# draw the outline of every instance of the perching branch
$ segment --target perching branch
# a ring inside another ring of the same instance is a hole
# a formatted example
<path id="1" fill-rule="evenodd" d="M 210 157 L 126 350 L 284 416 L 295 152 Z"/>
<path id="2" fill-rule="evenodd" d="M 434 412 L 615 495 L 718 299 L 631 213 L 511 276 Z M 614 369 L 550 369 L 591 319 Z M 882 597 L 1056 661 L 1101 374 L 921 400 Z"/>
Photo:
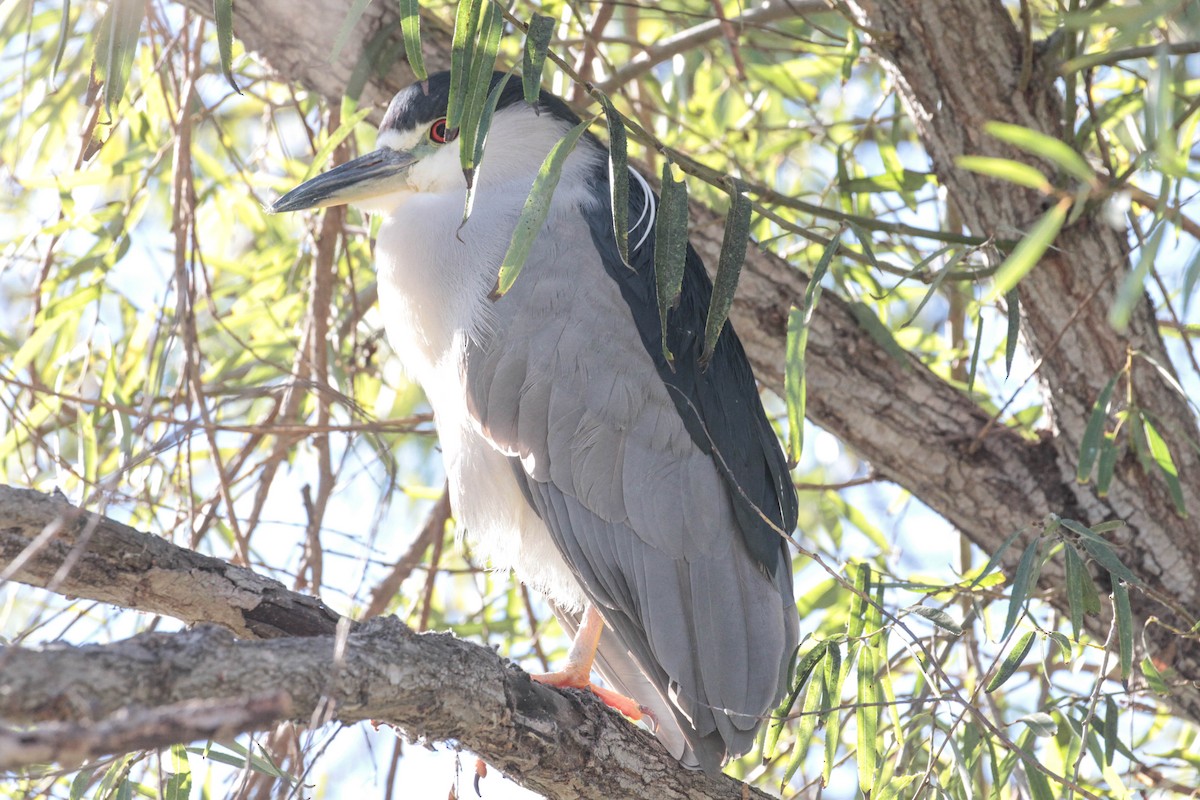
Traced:
<path id="1" fill-rule="evenodd" d="M 0 648 L 0 716 L 8 726 L 54 723 L 21 731 L 0 728 L 1 769 L 56 758 L 69 762 L 130 747 L 155 747 L 292 720 L 314 724 L 375 720 L 395 725 L 408 735 L 470 749 L 517 782 L 549 797 L 610 799 L 614 797 L 709 798 L 768 797 L 732 779 L 686 770 L 648 733 L 623 720 L 588 693 L 560 691 L 531 681 L 528 675 L 487 648 L 444 634 L 416 634 L 394 618 L 339 624 L 337 615 L 317 600 L 290 592 L 277 582 L 74 507 L 59 497 L 0 485 L 0 572 L 19 582 L 197 623 L 207 615 L 227 630 L 208 624 L 188 632 L 145 634 L 111 645 Z M 76 568 L 59 577 L 59 567 L 70 557 Z M 231 704 L 248 710 L 240 716 L 229 712 Z"/>

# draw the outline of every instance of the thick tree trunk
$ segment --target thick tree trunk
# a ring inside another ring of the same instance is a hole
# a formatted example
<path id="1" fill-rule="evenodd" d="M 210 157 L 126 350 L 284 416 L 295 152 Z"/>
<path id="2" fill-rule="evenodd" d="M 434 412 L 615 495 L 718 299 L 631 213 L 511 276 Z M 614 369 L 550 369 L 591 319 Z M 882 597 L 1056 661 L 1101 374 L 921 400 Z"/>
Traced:
<path id="1" fill-rule="evenodd" d="M 1127 231 L 1112 228 L 1097 213 L 1086 213 L 1064 229 L 1046 255 L 1019 285 L 1023 337 L 1042 364 L 1037 376 L 1050 407 L 1054 426 L 1046 437 L 1046 468 L 1038 477 L 1055 498 L 1050 511 L 1089 523 L 1122 518 L 1128 526 L 1115 536 L 1123 560 L 1157 595 L 1172 598 L 1172 611 L 1143 593 L 1134 593 L 1133 605 L 1149 654 L 1187 679 L 1171 699 L 1178 710 L 1200 721 L 1200 643 L 1145 622 L 1154 615 L 1176 628 L 1189 629 L 1200 606 L 1200 537 L 1196 523 L 1178 514 L 1161 478 L 1144 471 L 1130 452 L 1120 464 L 1107 497 L 1099 497 L 1093 484 L 1079 484 L 1074 478 L 1080 445 L 1092 407 L 1105 384 L 1124 367 L 1133 350 L 1132 391 L 1138 405 L 1153 412 L 1178 445 L 1172 450 L 1187 510 L 1200 512 L 1200 452 L 1182 443 L 1197 440 L 1197 422 L 1186 399 L 1154 365 L 1170 365 L 1149 298 L 1144 295 L 1134 308 L 1126 333 L 1117 333 L 1107 319 L 1119 289 L 1129 273 Z M 1029 229 L 1046 210 L 1043 196 L 1029 189 L 956 167 L 956 158 L 963 155 L 987 155 L 1029 162 L 1029 156 L 984 133 L 985 122 L 995 120 L 1016 124 L 1062 139 L 1075 126 L 1064 124 L 1065 102 L 1054 82 L 1058 76 L 1056 50 L 1023 40 L 1001 0 L 850 0 L 898 87 L 930 156 L 940 184 L 946 187 L 966 226 L 977 235 L 1011 238 Z M 973 541 L 984 541 L 978 525 L 962 525 Z M 1053 164 L 1037 163 L 1046 174 L 1054 176 Z M 1027 59 L 1032 68 L 1023 83 L 1022 65 Z M 927 497 L 921 487 L 909 486 L 921 499 Z"/>

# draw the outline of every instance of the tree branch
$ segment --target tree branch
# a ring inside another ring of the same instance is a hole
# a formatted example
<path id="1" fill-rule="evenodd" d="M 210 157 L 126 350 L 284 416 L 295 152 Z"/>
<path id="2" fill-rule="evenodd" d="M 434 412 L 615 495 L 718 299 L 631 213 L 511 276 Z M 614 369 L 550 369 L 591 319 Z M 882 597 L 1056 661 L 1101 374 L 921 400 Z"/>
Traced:
<path id="1" fill-rule="evenodd" d="M 0 728 L 0 771 L 9 771 L 30 765 L 56 763 L 72 768 L 97 757 L 147 749 L 159 749 L 175 743 L 207 739 L 225 739 L 240 733 L 263 729 L 278 721 L 292 717 L 291 697 L 286 692 L 277 691 L 260 696 L 213 700 L 199 699 L 170 704 L 147 710 L 125 706 L 99 722 L 56 722 L 25 729 Z M 43 664 L 41 668 L 52 671 L 57 668 L 57 664 Z M 0 661 L 8 654 L 0 650 Z M 90 698 L 77 698 L 87 703 Z"/>
<path id="2" fill-rule="evenodd" d="M 747 27 L 760 26 L 790 17 L 819 13 L 829 13 L 830 8 L 826 0 L 763 0 L 760 4 L 731 19 L 725 20 L 714 18 L 660 40 L 617 69 L 607 79 L 594 83 L 595 87 L 605 92 L 610 92 L 642 76 L 658 65 L 678 55 L 724 35 L 726 30 L 739 31 Z"/>
<path id="3" fill-rule="evenodd" d="M 340 616 L 315 598 L 289 592 L 281 583 L 225 561 L 181 548 L 159 537 L 144 533 L 114 520 L 77 509 L 60 496 L 0 485 L 0 581 L 13 580 L 73 597 L 83 597 L 133 609 L 170 616 L 191 624 L 206 622 L 219 624 L 241 637 L 256 638 L 332 634 Z M 72 561 L 70 570 L 60 569 Z"/>
<path id="4" fill-rule="evenodd" d="M 338 616 L 317 600 L 290 592 L 276 581 L 182 548 L 108 518 L 81 511 L 58 497 L 0 485 L 0 568 L 15 581 L 197 623 L 208 615 L 226 630 L 210 625 L 179 634 L 145 634 L 113 645 L 0 648 L 0 718 L 23 725 L 52 720 L 61 725 L 27 732 L 0 731 L 0 745 L 24 742 L 26 748 L 4 758 L 7 766 L 56 754 L 71 760 L 121 749 L 124 742 L 140 747 L 165 745 L 209 734 L 223 725 L 239 730 L 287 719 L 316 724 L 374 719 L 394 724 L 410 735 L 468 748 L 521 784 L 550 797 L 609 799 L 613 797 L 712 798 L 768 797 L 733 779 L 685 770 L 649 733 L 626 722 L 588 693 L 557 690 L 537 683 L 489 649 L 443 634 L 416 634 L 392 617 L 338 627 Z M 220 717 L 220 703 L 205 716 L 168 723 L 171 712 L 198 708 L 176 704 L 202 700 L 273 697 L 284 686 L 290 703 L 259 701 L 256 716 Z M 76 558 L 76 567 L 57 581 L 59 569 L 66 558 Z M 237 640 L 232 633 L 260 641 Z"/>

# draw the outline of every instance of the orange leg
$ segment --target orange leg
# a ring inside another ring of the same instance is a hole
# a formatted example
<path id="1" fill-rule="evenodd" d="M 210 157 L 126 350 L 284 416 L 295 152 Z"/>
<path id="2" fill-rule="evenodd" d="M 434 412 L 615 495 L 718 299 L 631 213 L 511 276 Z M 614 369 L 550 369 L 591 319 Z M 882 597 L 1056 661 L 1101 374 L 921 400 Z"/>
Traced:
<path id="1" fill-rule="evenodd" d="M 564 669 L 554 672 L 530 675 L 534 680 L 551 686 L 591 690 L 607 705 L 635 721 L 645 718 L 654 719 L 649 710 L 632 699 L 616 692 L 591 683 L 590 674 L 605 622 L 593 606 L 589 606 L 573 641 Z"/>

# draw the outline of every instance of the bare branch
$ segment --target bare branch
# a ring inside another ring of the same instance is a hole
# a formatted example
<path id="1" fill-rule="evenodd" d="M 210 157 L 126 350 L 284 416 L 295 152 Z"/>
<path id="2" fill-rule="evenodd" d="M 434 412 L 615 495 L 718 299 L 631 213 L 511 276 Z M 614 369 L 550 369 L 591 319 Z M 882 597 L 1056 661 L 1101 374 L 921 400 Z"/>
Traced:
<path id="1" fill-rule="evenodd" d="M 158 749 L 175 743 L 204 739 L 225 739 L 240 733 L 261 729 L 292 714 L 291 698 L 286 692 L 276 691 L 257 697 L 213 700 L 189 700 L 152 709 L 124 708 L 98 722 L 56 722 L 21 730 L 0 727 L 0 770 L 10 770 L 35 764 L 57 763 L 71 768 L 95 757 L 146 749 Z"/>
<path id="2" fill-rule="evenodd" d="M 636 56 L 605 80 L 595 84 L 596 88 L 608 92 L 640 77 L 658 65 L 678 55 L 722 36 L 726 30 L 737 31 L 744 27 L 759 26 L 791 16 L 799 16 L 830 11 L 828 3 L 823 0 L 764 0 L 759 5 L 736 17 L 728 19 L 715 18 L 661 40 L 651 47 Z"/>

